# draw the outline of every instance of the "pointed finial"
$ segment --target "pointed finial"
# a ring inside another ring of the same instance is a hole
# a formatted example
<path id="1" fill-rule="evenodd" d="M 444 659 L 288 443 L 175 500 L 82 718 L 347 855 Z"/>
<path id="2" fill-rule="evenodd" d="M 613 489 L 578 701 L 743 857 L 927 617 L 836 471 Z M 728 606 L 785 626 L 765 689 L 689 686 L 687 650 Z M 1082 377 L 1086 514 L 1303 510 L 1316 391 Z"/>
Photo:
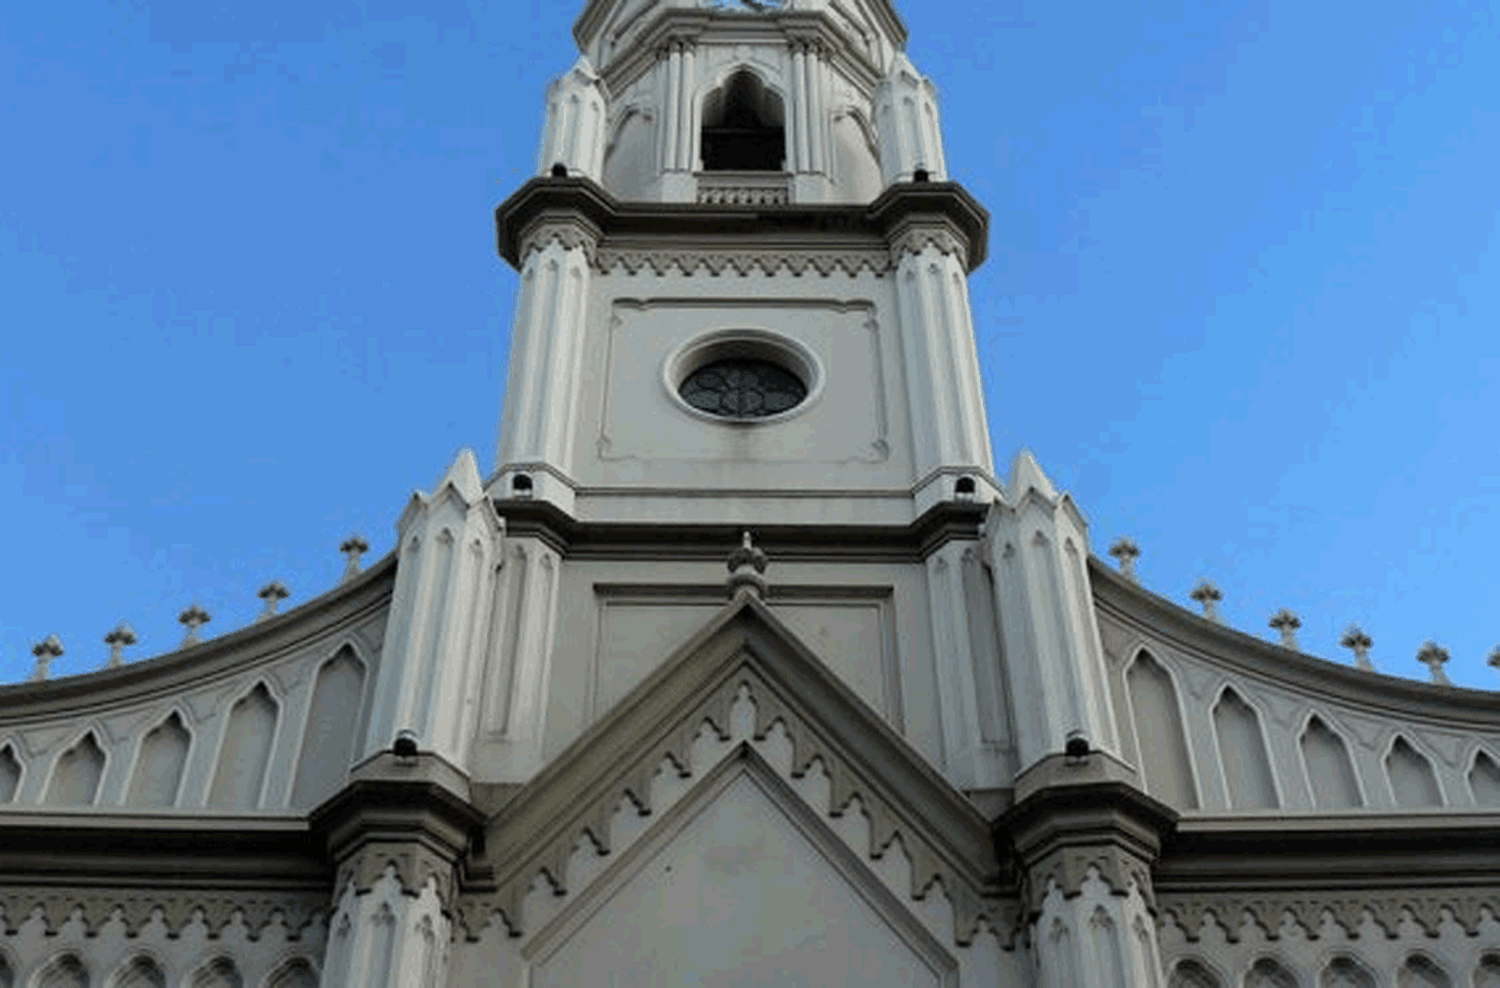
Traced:
<path id="1" fill-rule="evenodd" d="M 769 563 L 766 553 L 753 545 L 750 531 L 743 531 L 741 545 L 731 552 L 726 565 L 731 575 L 726 579 L 726 588 L 731 598 L 742 586 L 747 587 L 758 597 L 764 596 L 768 584 L 763 575 Z"/>
<path id="2" fill-rule="evenodd" d="M 1376 671 L 1368 656 L 1368 652 L 1374 641 L 1357 625 L 1350 625 L 1340 641 L 1340 646 L 1353 650 L 1357 667 L 1363 670 L 1372 672 Z"/>
<path id="3" fill-rule="evenodd" d="M 1141 554 L 1138 545 L 1134 540 L 1127 537 L 1120 537 L 1108 548 L 1108 553 L 1119 560 L 1119 569 L 1122 576 L 1133 583 L 1138 582 L 1134 567 L 1134 560 Z"/>
<path id="4" fill-rule="evenodd" d="M 1443 671 L 1442 667 L 1449 659 L 1449 651 L 1429 640 L 1419 650 L 1416 657 L 1419 662 L 1428 665 L 1431 675 L 1431 683 L 1448 686 L 1453 685 Z"/>
<path id="5" fill-rule="evenodd" d="M 278 581 L 272 581 L 258 592 L 258 596 L 265 601 L 265 608 L 256 620 L 264 620 L 276 616 L 277 606 L 281 600 L 291 595 L 285 586 Z"/>
<path id="6" fill-rule="evenodd" d="M 59 637 L 55 634 L 51 634 L 44 640 L 34 645 L 32 653 L 37 659 L 36 668 L 31 678 L 32 682 L 48 680 L 50 662 L 64 653 L 64 647 Z"/>
<path id="7" fill-rule="evenodd" d="M 1301 625 L 1300 619 L 1288 609 L 1282 608 L 1273 615 L 1268 623 L 1270 627 L 1279 631 L 1281 635 L 1281 647 L 1301 651 L 1295 632 Z"/>
<path id="8" fill-rule="evenodd" d="M 137 639 L 135 634 L 127 623 L 123 622 L 104 638 L 105 643 L 110 645 L 111 650 L 107 668 L 116 668 L 124 665 L 123 648 L 136 643 Z"/>
<path id="9" fill-rule="evenodd" d="M 211 620 L 210 615 L 195 602 L 179 615 L 178 621 L 187 627 L 187 631 L 181 646 L 185 648 L 198 643 L 202 640 L 197 633 L 198 628 Z"/>
<path id="10" fill-rule="evenodd" d="M 1197 583 L 1190 594 L 1190 598 L 1199 603 L 1203 609 L 1203 616 L 1207 619 L 1218 623 L 1222 623 L 1221 617 L 1216 604 L 1223 598 L 1223 594 L 1214 583 L 1205 578 Z"/>
<path id="11" fill-rule="evenodd" d="M 340 545 L 340 550 L 348 559 L 342 582 L 348 582 L 361 572 L 360 559 L 361 555 L 369 550 L 369 545 L 357 534 L 353 534 Z"/>

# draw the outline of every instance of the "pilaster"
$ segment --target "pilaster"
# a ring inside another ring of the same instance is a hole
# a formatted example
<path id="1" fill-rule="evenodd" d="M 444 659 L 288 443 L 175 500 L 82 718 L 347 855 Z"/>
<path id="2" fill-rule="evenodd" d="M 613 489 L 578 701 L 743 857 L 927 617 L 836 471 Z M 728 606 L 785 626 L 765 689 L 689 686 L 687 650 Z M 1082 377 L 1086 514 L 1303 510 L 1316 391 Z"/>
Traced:
<path id="1" fill-rule="evenodd" d="M 882 173 L 886 185 L 913 180 L 918 170 L 925 170 L 932 181 L 946 181 L 947 174 L 941 139 L 935 88 L 916 69 L 904 54 L 898 52 L 877 91 L 876 104 Z"/>
<path id="2" fill-rule="evenodd" d="M 1023 770 L 1051 754 L 1062 751 L 1070 735 L 1079 733 L 1090 748 L 1119 757 L 1118 731 L 1109 697 L 1103 655 L 1085 563 L 1089 550 L 1086 524 L 1068 495 L 1058 495 L 1029 452 L 1023 451 L 1015 461 L 1005 499 L 993 502 L 986 522 L 987 558 L 994 571 L 997 603 L 1016 708 L 1019 761 Z"/>
<path id="3" fill-rule="evenodd" d="M 570 175 L 586 177 L 597 182 L 601 180 L 606 140 L 608 101 L 604 83 L 586 56 L 580 56 L 568 73 L 554 82 L 548 92 L 545 123 L 537 163 L 537 175 L 550 175 L 554 166 L 561 163 Z"/>
<path id="4" fill-rule="evenodd" d="M 478 690 L 488 606 L 493 597 L 494 572 L 502 560 L 504 526 L 484 492 L 473 454 L 464 450 L 430 496 L 415 492 L 398 525 L 398 570 L 370 719 L 361 754 L 365 758 L 390 748 L 399 730 L 414 731 L 419 749 L 437 753 L 455 765 L 466 765 L 474 713 L 472 699 Z"/>

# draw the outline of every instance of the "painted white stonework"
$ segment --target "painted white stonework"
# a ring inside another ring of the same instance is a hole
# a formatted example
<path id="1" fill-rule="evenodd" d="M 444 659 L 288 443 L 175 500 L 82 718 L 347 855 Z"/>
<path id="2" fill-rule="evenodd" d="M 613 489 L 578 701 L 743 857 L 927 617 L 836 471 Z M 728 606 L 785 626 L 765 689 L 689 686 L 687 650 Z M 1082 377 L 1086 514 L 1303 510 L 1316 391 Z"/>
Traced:
<path id="1" fill-rule="evenodd" d="M 468 450 L 404 507 L 392 556 L 310 602 L 226 636 L 81 677 L 0 687 L 0 988 L 87 984 L 371 988 L 778 984 L 1040 988 L 1500 988 L 1500 701 L 1481 691 L 1395 681 L 1255 640 L 1169 603 L 1093 557 L 1085 517 L 1025 450 L 996 478 L 966 278 L 984 256 L 987 219 L 946 173 L 935 88 L 903 54 L 907 36 L 889 0 L 589 0 L 574 30 L 581 55 L 548 91 L 534 178 L 500 208 L 501 253 L 520 273 L 498 462 L 487 480 Z M 774 359 L 808 388 L 804 402 L 763 419 L 730 421 L 689 405 L 677 390 L 690 371 L 726 355 Z M 783 141 L 779 170 L 706 169 L 703 140 L 732 98 Z"/>

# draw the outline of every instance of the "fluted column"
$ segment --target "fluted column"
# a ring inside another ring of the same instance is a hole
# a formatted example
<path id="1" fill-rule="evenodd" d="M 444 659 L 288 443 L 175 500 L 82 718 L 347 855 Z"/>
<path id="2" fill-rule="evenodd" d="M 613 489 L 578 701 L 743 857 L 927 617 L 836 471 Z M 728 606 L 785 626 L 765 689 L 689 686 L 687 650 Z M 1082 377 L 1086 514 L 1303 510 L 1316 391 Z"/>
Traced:
<path id="1" fill-rule="evenodd" d="M 903 351 L 912 390 L 908 397 L 911 411 L 912 437 L 918 476 L 924 476 L 937 466 L 974 466 L 992 470 L 986 418 L 978 382 L 978 370 L 962 259 L 951 237 L 914 230 L 902 235 L 893 249 L 898 256 L 896 287 Z"/>
<path id="2" fill-rule="evenodd" d="M 810 45 L 805 62 L 808 115 L 809 148 L 810 154 L 809 171 L 827 174 L 830 170 L 825 147 L 826 105 L 823 82 L 825 77 L 824 56 L 821 46 L 815 42 Z"/>
<path id="3" fill-rule="evenodd" d="M 438 754 L 459 769 L 465 766 L 472 733 L 462 727 L 473 720 L 468 708 L 480 674 L 480 640 L 492 571 L 501 559 L 504 525 L 484 491 L 473 454 L 464 450 L 431 495 L 415 493 L 399 523 L 397 574 L 368 729 L 358 761 L 390 749 L 399 730 L 414 731 L 419 749 Z"/>
<path id="4" fill-rule="evenodd" d="M 694 148 L 697 129 L 694 118 L 694 103 L 693 94 L 696 87 L 696 63 L 695 46 L 691 41 L 681 42 L 682 51 L 679 75 L 678 108 L 677 160 L 680 170 L 695 171 Z"/>
<path id="5" fill-rule="evenodd" d="M 999 701 L 981 691 L 976 665 L 987 652 L 974 638 L 976 630 L 994 626 L 982 616 L 971 613 L 971 606 L 992 607 L 994 602 L 972 596 L 965 585 L 964 554 L 977 548 L 974 543 L 949 542 L 927 559 L 927 580 L 937 676 L 943 742 L 945 774 L 958 789 L 992 788 L 1005 783 L 999 752 L 985 744 L 979 703 Z"/>
<path id="6" fill-rule="evenodd" d="M 511 379 L 507 391 L 501 464 L 547 463 L 569 474 L 581 357 L 581 339 L 587 315 L 587 300 L 592 274 L 590 259 L 594 243 L 591 232 L 576 223 L 561 220 L 554 224 L 542 224 L 529 236 L 516 310 Z"/>
<path id="7" fill-rule="evenodd" d="M 1086 566 L 1089 551 L 1087 529 L 1070 496 L 1057 494 L 1027 451 L 1017 457 L 1003 501 L 993 502 L 985 525 L 987 557 L 994 571 L 994 585 L 1015 705 L 1019 764 L 1023 770 L 1049 756 L 1064 751 L 1069 735 L 1077 731 L 1091 748 L 1119 757 L 1119 741 Z"/>
<path id="8" fill-rule="evenodd" d="M 807 57 L 805 43 L 795 41 L 792 56 L 792 79 L 793 101 L 796 107 L 795 122 L 795 134 L 791 135 L 794 148 L 795 172 L 808 172 L 811 168 L 809 135 L 809 121 L 808 90 L 806 72 Z"/>
<path id="9" fill-rule="evenodd" d="M 682 72 L 682 60 L 680 43 L 672 40 L 668 45 L 666 81 L 666 107 L 663 116 L 663 170 L 676 171 L 680 169 L 679 159 L 680 99 Z"/>

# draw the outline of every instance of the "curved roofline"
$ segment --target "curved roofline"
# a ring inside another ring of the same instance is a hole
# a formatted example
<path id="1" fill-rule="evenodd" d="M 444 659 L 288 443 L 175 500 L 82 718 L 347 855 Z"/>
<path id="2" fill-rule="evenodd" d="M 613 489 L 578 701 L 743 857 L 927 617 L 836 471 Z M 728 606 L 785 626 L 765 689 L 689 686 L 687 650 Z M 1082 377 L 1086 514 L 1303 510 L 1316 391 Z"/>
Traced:
<path id="1" fill-rule="evenodd" d="M 356 577 L 293 609 L 213 639 L 126 665 L 40 681 L 0 685 L 0 714 L 8 719 L 36 715 L 50 715 L 84 705 L 93 706 L 119 703 L 170 687 L 175 687 L 244 668 L 247 662 L 276 658 L 312 638 L 384 605 L 393 588 L 397 554 L 394 550 Z"/>
<path id="2" fill-rule="evenodd" d="M 1095 555 L 1089 555 L 1091 583 L 1097 606 L 1150 628 L 1157 635 L 1217 663 L 1255 677 L 1279 679 L 1289 685 L 1347 703 L 1351 701 L 1436 720 L 1451 721 L 1458 715 L 1493 730 L 1500 727 L 1500 693 L 1461 686 L 1445 686 L 1364 670 L 1266 642 L 1247 633 L 1208 620 L 1147 589 L 1129 581 Z"/>

